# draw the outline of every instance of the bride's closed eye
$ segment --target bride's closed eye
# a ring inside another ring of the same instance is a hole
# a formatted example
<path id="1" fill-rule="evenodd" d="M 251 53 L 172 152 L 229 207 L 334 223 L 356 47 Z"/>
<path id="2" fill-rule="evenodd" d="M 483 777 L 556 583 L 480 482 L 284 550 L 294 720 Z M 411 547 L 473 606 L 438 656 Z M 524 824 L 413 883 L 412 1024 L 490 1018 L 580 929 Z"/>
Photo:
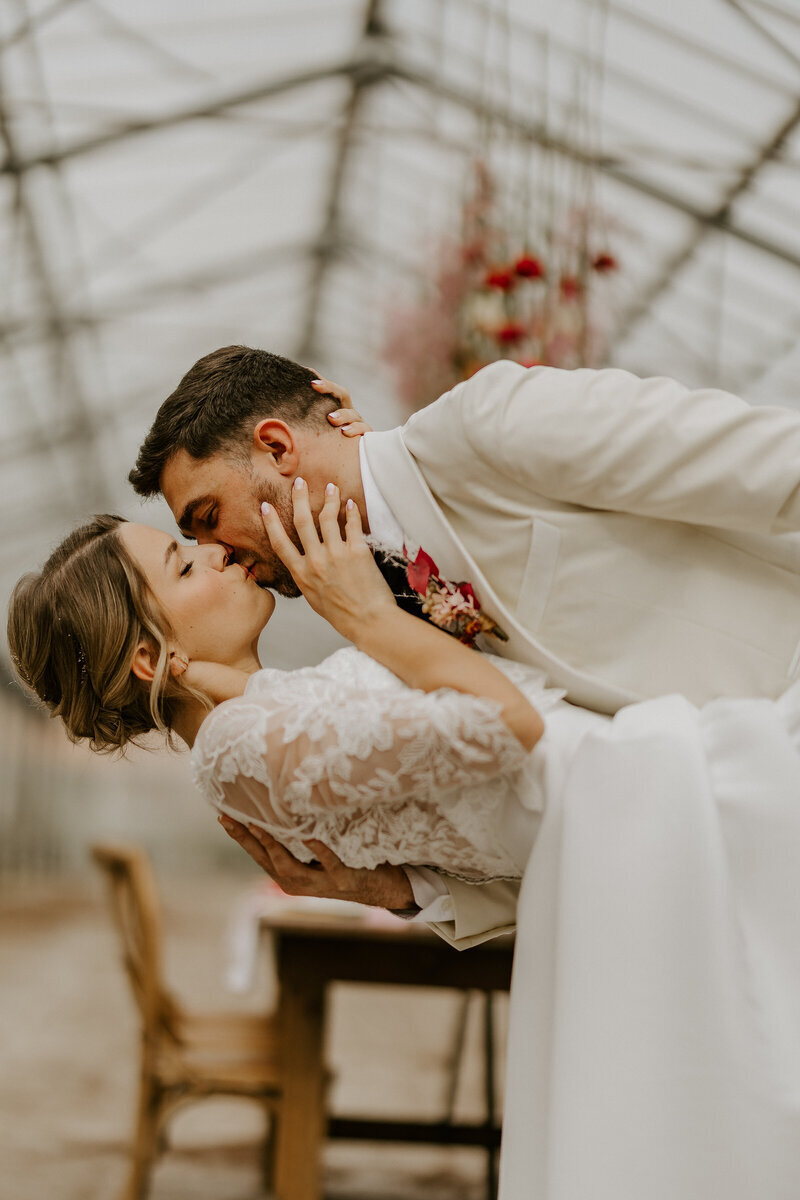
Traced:
<path id="1" fill-rule="evenodd" d="M 181 568 L 179 573 L 180 577 L 184 577 L 188 575 L 191 570 L 193 565 L 193 561 L 189 560 Z"/>

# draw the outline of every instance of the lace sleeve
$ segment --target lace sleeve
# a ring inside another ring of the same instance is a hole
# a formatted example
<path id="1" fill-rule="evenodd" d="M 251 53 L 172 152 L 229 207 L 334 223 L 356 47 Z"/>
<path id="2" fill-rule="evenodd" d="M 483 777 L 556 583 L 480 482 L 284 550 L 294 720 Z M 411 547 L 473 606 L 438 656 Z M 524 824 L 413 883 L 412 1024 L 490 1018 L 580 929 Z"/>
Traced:
<path id="1" fill-rule="evenodd" d="M 377 690 L 343 687 L 341 681 L 302 672 L 282 675 L 275 688 L 262 687 L 218 707 L 204 722 L 192 755 L 194 778 L 211 803 L 252 819 L 311 837 L 317 815 L 351 812 L 410 798 L 424 802 L 452 789 L 459 789 L 518 770 L 527 758 L 525 750 L 501 720 L 499 703 L 444 689 L 428 694 L 399 685 Z"/>

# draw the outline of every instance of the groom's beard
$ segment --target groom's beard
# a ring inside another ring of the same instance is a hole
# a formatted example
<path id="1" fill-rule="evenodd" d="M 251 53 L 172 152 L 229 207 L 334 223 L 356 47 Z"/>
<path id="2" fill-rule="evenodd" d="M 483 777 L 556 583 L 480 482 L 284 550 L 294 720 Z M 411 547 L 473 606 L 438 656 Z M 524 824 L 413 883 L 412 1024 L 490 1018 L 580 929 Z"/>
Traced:
<path id="1" fill-rule="evenodd" d="M 296 598 L 302 594 L 289 571 L 271 547 L 268 537 L 262 526 L 262 555 L 253 565 L 253 571 L 260 586 L 271 588 L 282 596 Z M 292 503 L 290 498 L 264 482 L 256 492 L 256 498 L 259 505 L 266 500 L 275 510 L 293 544 L 302 552 L 302 546 L 294 524 Z"/>

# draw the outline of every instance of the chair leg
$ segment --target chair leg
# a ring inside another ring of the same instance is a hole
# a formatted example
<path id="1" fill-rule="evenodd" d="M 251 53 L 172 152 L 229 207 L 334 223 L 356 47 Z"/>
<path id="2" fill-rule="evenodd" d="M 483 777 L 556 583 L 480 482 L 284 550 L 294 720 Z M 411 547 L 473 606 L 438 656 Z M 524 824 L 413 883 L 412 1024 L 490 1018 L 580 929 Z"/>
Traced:
<path id="1" fill-rule="evenodd" d="M 275 1164 L 277 1135 L 277 1129 L 279 1117 L 274 1104 L 268 1103 L 265 1107 L 267 1119 L 267 1128 L 266 1135 L 262 1144 L 261 1155 L 261 1165 L 262 1181 L 266 1192 L 271 1193 L 274 1187 Z"/>
<path id="2" fill-rule="evenodd" d="M 133 1149 L 132 1154 L 133 1160 L 127 1182 L 121 1196 L 121 1200 L 145 1200 L 149 1189 L 151 1171 L 159 1150 L 159 1121 L 162 1104 L 162 1092 L 153 1076 L 143 1072 L 141 1077 Z"/>
<path id="3" fill-rule="evenodd" d="M 486 1104 L 486 1128 L 489 1139 L 493 1133 L 496 1125 L 494 1088 L 495 1084 L 494 1023 L 493 1016 L 493 997 L 491 991 L 485 992 L 484 1025 L 485 1098 Z M 487 1200 L 496 1200 L 498 1188 L 497 1165 L 497 1153 L 489 1140 L 487 1146 L 487 1163 L 486 1192 Z"/>

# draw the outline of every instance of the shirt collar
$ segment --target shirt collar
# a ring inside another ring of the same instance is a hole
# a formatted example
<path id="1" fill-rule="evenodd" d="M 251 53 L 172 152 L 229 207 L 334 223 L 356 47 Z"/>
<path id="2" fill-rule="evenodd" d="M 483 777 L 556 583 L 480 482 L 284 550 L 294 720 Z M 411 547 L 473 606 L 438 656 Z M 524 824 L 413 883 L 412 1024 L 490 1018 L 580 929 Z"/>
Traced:
<path id="1" fill-rule="evenodd" d="M 359 457 L 361 477 L 367 516 L 370 532 L 370 541 L 374 541 L 387 548 L 402 551 L 404 540 L 403 529 L 381 493 L 369 466 L 364 447 L 364 440 L 371 435 L 365 434 L 359 439 Z"/>

